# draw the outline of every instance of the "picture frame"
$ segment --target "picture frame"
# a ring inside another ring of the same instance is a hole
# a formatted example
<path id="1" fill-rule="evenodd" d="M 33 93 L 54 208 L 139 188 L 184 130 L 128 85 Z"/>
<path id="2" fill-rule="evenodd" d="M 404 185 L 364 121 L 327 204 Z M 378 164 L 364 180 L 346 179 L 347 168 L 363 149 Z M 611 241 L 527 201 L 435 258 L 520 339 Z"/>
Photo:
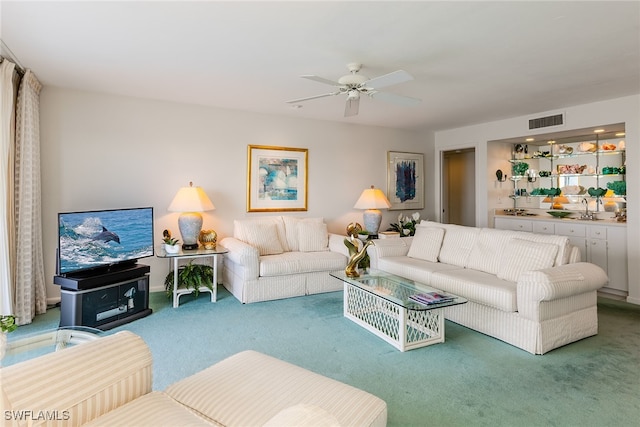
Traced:
<path id="1" fill-rule="evenodd" d="M 391 205 L 390 210 L 415 210 L 424 209 L 424 193 L 425 189 L 424 172 L 424 154 L 392 151 L 387 151 L 387 197 Z"/>
<path id="2" fill-rule="evenodd" d="M 300 148 L 254 145 L 248 145 L 247 187 L 247 212 L 306 211 L 307 210 L 308 149 Z"/>

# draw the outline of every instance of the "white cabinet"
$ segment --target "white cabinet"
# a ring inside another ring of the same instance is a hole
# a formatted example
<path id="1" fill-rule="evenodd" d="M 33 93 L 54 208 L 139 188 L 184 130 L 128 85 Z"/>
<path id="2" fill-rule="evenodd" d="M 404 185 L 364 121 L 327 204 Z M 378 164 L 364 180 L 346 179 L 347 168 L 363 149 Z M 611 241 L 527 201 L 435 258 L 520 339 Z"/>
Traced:
<path id="1" fill-rule="evenodd" d="M 523 217 L 501 216 L 495 216 L 494 228 L 519 231 L 531 231 L 542 234 L 551 234 L 567 236 L 571 244 L 579 248 L 581 253 L 581 260 L 598 265 L 606 271 L 609 278 L 609 283 L 603 290 L 619 295 L 626 295 L 628 288 L 628 278 L 626 225 L 618 225 L 604 224 L 596 222 L 568 220 L 541 220 Z"/>
<path id="2" fill-rule="evenodd" d="M 623 292 L 624 296 L 628 291 L 628 281 L 627 242 L 627 227 L 606 226 L 606 251 L 607 269 L 609 280 L 607 288 Z"/>
<path id="3" fill-rule="evenodd" d="M 495 228 L 517 231 L 526 231 L 530 232 L 533 231 L 532 225 L 532 221 L 524 220 L 518 218 L 496 217 L 494 223 Z"/>
<path id="4" fill-rule="evenodd" d="M 541 234 L 555 234 L 555 225 L 553 222 L 543 221 L 537 221 L 533 222 L 533 232 Z"/>

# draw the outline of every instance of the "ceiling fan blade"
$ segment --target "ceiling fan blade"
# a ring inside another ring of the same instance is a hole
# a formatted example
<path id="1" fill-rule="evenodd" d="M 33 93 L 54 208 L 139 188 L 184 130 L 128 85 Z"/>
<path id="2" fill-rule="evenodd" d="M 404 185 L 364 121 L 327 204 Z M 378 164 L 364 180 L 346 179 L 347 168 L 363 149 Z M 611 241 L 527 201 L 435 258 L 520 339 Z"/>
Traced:
<path id="1" fill-rule="evenodd" d="M 300 77 L 307 79 L 321 83 L 339 87 L 342 86 L 340 83 L 314 75 L 303 75 Z"/>
<path id="2" fill-rule="evenodd" d="M 340 94 L 340 92 L 333 92 L 331 93 L 324 94 L 308 97 L 302 98 L 286 101 L 286 103 L 296 103 L 311 100 L 320 98 L 324 97 L 333 96 Z"/>
<path id="3" fill-rule="evenodd" d="M 406 96 L 383 92 L 372 92 L 368 94 L 371 98 L 378 99 L 398 105 L 405 106 L 411 106 L 419 104 L 421 101 L 420 99 Z"/>
<path id="4" fill-rule="evenodd" d="M 373 78 L 369 80 L 364 83 L 368 88 L 376 89 L 393 85 L 409 81 L 414 79 L 410 74 L 403 70 L 397 70 L 397 71 Z"/>
<path id="5" fill-rule="evenodd" d="M 348 117 L 357 115 L 359 111 L 359 106 L 360 98 L 358 97 L 356 98 L 348 98 L 346 102 L 344 117 Z"/>

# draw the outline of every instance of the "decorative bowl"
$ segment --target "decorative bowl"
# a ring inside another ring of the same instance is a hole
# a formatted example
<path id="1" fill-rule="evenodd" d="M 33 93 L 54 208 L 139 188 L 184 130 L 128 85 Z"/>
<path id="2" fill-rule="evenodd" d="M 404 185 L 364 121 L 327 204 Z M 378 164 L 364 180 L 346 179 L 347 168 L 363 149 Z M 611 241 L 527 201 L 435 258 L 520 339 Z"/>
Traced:
<path id="1" fill-rule="evenodd" d="M 547 213 L 552 216 L 558 218 L 564 218 L 572 214 L 574 212 L 564 211 L 548 211 Z"/>

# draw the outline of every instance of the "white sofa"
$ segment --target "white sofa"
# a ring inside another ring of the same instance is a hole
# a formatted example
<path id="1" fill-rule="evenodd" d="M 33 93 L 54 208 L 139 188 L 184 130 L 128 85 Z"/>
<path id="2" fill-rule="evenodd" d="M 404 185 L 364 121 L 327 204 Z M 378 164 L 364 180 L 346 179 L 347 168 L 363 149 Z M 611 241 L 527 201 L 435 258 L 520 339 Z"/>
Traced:
<path id="1" fill-rule="evenodd" d="M 387 407 L 385 402 L 372 394 L 272 357 L 253 351 L 240 352 L 170 386 L 165 391 L 152 391 L 152 359 L 150 350 L 140 337 L 128 331 L 122 332 L 6 367 L 0 367 L 3 426 L 153 426 L 269 426 L 274 427 L 297 426 L 385 426 L 387 421 Z"/>
<path id="2" fill-rule="evenodd" d="M 444 309 L 447 319 L 504 341 L 534 354 L 542 354 L 560 346 L 597 334 L 597 290 L 608 282 L 607 274 L 598 266 L 580 261 L 580 251 L 571 245 L 567 237 L 487 228 L 478 228 L 424 221 L 418 226 L 414 237 L 377 240 L 375 246 L 369 248 L 371 267 L 414 280 L 468 299 L 468 303 Z"/>
<path id="3" fill-rule="evenodd" d="M 227 237 L 220 242 L 229 252 L 225 255 L 223 269 L 223 284 L 241 303 L 250 303 L 341 290 L 341 283 L 330 277 L 327 272 L 344 269 L 348 260 L 348 250 L 344 244 L 344 236 L 328 233 L 327 227 L 322 218 L 305 218 L 290 216 L 269 216 L 255 219 L 234 220 L 234 237 Z"/>

